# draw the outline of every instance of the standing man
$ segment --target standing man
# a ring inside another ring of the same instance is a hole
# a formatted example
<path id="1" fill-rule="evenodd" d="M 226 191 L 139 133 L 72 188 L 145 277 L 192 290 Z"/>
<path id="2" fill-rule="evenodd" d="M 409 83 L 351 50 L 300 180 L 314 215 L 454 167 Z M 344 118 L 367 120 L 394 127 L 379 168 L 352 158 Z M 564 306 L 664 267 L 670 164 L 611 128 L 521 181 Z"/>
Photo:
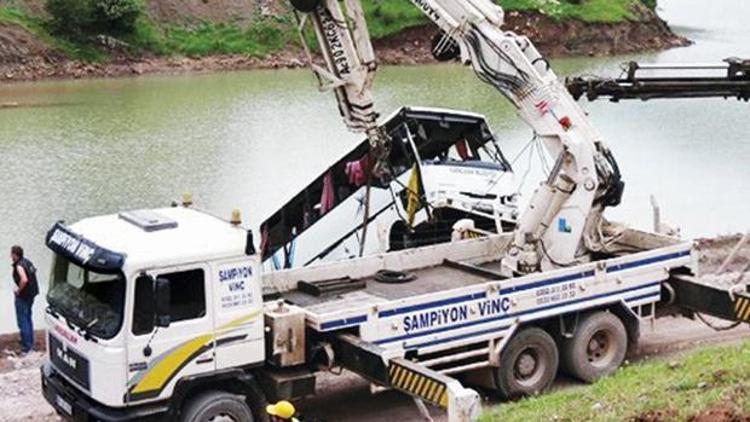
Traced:
<path id="1" fill-rule="evenodd" d="M 14 290 L 15 298 L 15 306 L 17 323 L 20 333 L 21 353 L 24 355 L 31 351 L 34 341 L 34 334 L 32 318 L 32 307 L 35 296 L 39 293 L 35 267 L 29 260 L 24 257 L 24 252 L 21 247 L 16 245 L 11 247 L 11 257 L 13 273 L 13 277 L 16 287 Z"/>

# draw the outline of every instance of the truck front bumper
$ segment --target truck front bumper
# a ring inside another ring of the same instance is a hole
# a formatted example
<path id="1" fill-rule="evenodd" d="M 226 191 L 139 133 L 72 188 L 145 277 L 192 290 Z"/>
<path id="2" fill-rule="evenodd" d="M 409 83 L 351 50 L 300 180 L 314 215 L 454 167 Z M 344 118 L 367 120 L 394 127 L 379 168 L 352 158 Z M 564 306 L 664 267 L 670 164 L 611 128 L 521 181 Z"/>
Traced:
<path id="1" fill-rule="evenodd" d="M 58 413 L 64 419 L 70 421 L 104 421 L 109 422 L 132 421 L 143 421 L 152 420 L 165 415 L 168 409 L 166 405 L 162 404 L 141 405 L 136 407 L 116 408 L 109 407 L 96 402 L 87 396 L 83 394 L 66 380 L 51 366 L 49 362 L 45 362 L 41 368 L 41 378 L 43 394 L 46 400 Z"/>

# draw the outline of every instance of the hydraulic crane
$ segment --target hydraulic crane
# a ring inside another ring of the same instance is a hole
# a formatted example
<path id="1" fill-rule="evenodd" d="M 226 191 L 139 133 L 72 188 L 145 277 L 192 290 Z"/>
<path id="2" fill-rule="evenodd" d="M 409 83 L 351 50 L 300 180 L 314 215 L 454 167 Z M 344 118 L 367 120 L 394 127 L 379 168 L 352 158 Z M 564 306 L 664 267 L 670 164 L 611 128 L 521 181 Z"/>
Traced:
<path id="1" fill-rule="evenodd" d="M 613 239 L 604 234 L 618 231 L 602 229 L 607 223 L 601 215 L 605 207 L 619 204 L 624 186 L 616 162 L 597 131 L 546 61 L 528 38 L 502 29 L 505 12 L 490 0 L 411 0 L 443 33 L 435 44 L 435 56 L 443 60 L 459 55 L 462 62 L 470 65 L 481 80 L 493 86 L 515 106 L 519 115 L 533 130 L 556 162 L 548 178 L 535 192 L 526 211 L 520 218 L 511 247 L 506 252 L 503 260 L 505 273 L 510 276 L 563 267 L 589 261 L 592 253 L 607 251 Z M 374 109 L 370 88 L 375 68 L 374 54 L 359 0 L 344 0 L 345 13 L 339 0 L 290 0 L 299 13 L 301 33 L 307 21 L 312 22 L 327 68 L 310 62 L 323 87 L 334 89 L 341 112 L 348 127 L 368 134 L 375 151 L 387 148 L 388 141 L 377 128 L 377 114 Z"/>

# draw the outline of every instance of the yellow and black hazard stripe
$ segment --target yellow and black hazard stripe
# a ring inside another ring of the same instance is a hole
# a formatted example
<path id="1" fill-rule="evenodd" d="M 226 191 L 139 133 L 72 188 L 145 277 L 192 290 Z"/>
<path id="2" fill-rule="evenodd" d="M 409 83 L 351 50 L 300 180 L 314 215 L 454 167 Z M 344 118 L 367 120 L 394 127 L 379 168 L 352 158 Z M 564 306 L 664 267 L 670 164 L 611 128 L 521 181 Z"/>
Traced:
<path id="1" fill-rule="evenodd" d="M 742 296 L 738 296 L 735 300 L 734 304 L 734 308 L 735 316 L 738 321 L 750 322 L 750 298 Z"/>
<path id="2" fill-rule="evenodd" d="M 448 408 L 448 396 L 447 385 L 445 381 L 425 374 L 420 372 L 418 368 L 409 368 L 392 360 L 389 364 L 389 382 L 392 387 L 436 405 L 444 408 Z"/>

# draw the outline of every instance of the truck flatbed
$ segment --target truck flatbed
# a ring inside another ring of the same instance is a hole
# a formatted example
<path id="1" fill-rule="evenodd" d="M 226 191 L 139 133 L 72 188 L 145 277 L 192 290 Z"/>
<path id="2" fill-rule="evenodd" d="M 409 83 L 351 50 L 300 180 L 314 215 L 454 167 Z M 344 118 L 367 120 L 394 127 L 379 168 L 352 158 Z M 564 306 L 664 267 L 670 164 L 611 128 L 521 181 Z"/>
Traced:
<path id="1" fill-rule="evenodd" d="M 504 337 L 521 323 L 579 309 L 615 303 L 625 305 L 628 309 L 654 304 L 662 299 L 662 282 L 670 278 L 670 271 L 690 264 L 692 244 L 665 237 L 641 237 L 641 251 L 559 270 L 506 279 L 499 272 L 498 252 L 510 241 L 508 234 L 367 257 L 266 275 L 266 285 L 281 291 L 285 301 L 304 310 L 309 327 L 322 333 L 351 329 L 363 340 L 384 347 L 392 357 L 414 349 L 421 354 Z M 320 283 L 344 275 L 358 287 L 346 292 L 316 295 L 298 289 L 297 282 Z M 414 276 L 414 280 L 398 284 L 383 283 L 374 278 L 380 270 L 402 271 Z M 641 233 L 633 231 L 630 238 L 637 238 Z"/>
<path id="2" fill-rule="evenodd" d="M 371 306 L 386 303 L 392 301 L 454 289 L 467 287 L 486 282 L 489 278 L 468 273 L 445 264 L 417 269 L 408 273 L 415 278 L 411 281 L 400 283 L 386 283 L 378 281 L 374 275 L 357 279 L 365 284 L 364 288 L 340 294 L 315 296 L 296 289 L 284 294 L 284 298 L 291 303 L 304 308 L 313 313 L 325 313 L 330 310 L 339 311 L 344 307 L 357 303 L 362 303 L 358 306 Z"/>

